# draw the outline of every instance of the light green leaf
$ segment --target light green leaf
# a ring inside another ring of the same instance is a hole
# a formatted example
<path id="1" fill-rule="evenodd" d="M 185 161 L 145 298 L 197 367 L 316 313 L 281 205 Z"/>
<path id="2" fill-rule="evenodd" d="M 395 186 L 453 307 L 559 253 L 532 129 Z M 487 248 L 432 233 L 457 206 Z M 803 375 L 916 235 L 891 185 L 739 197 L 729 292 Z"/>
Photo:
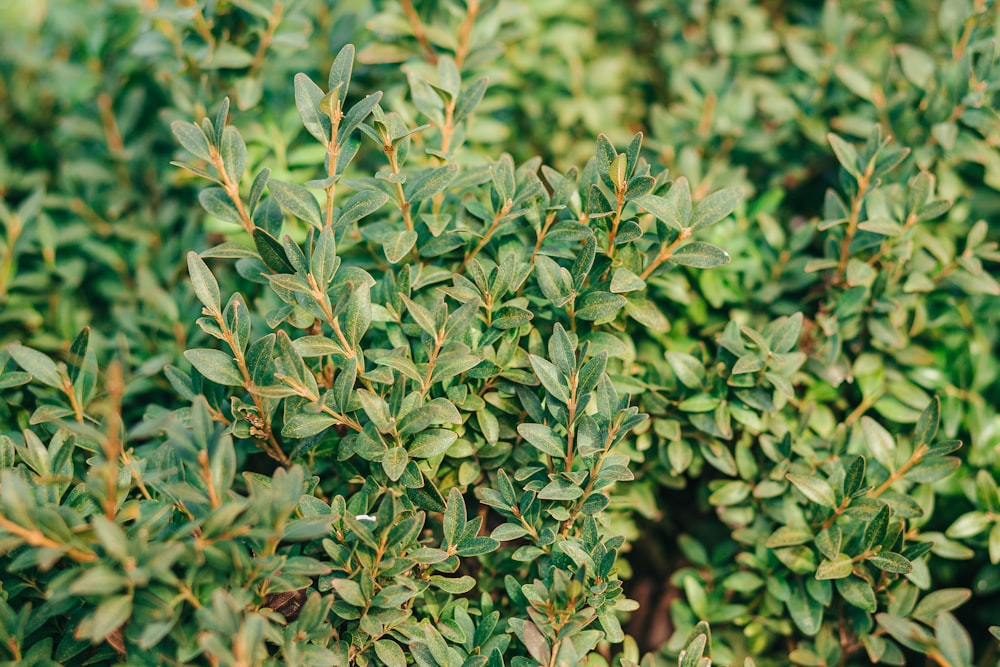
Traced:
<path id="1" fill-rule="evenodd" d="M 298 218 L 318 228 L 322 227 L 322 214 L 319 204 L 311 192 L 301 185 L 271 179 L 268 184 L 269 191 L 283 209 Z"/>
<path id="2" fill-rule="evenodd" d="M 790 473 L 785 476 L 791 483 L 811 501 L 834 510 L 837 506 L 836 496 L 833 489 L 826 480 L 814 477 Z"/>
<path id="3" fill-rule="evenodd" d="M 193 349 L 184 351 L 184 355 L 193 366 L 204 376 L 211 381 L 219 384 L 231 386 L 243 386 L 245 380 L 234 359 L 230 354 L 215 349 Z"/>

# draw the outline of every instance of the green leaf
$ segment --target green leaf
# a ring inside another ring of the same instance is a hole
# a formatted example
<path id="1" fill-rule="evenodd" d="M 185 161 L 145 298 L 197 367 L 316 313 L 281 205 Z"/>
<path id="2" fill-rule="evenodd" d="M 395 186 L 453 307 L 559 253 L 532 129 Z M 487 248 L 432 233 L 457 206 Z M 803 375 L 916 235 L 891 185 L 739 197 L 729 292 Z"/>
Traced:
<path id="1" fill-rule="evenodd" d="M 417 240 L 418 236 L 415 231 L 401 230 L 387 234 L 383 241 L 383 251 L 386 258 L 390 264 L 396 264 L 401 261 L 407 256 L 414 246 Z"/>
<path id="2" fill-rule="evenodd" d="M 492 322 L 492 326 L 500 330 L 515 329 L 529 322 L 534 316 L 531 311 L 513 306 L 505 305 L 495 312 Z"/>
<path id="3" fill-rule="evenodd" d="M 94 643 L 102 642 L 113 632 L 123 625 L 132 615 L 133 604 L 131 595 L 127 594 L 108 598 L 102 601 L 91 615 L 80 621 L 75 633 L 78 637 L 90 640 Z"/>
<path id="4" fill-rule="evenodd" d="M 443 529 L 444 543 L 450 546 L 455 545 L 457 540 L 464 529 L 467 521 L 467 512 L 464 498 L 459 490 L 453 487 L 450 491 L 447 502 L 447 508 L 444 513 L 443 520 Z"/>
<path id="5" fill-rule="evenodd" d="M 21 368 L 30 374 L 36 380 L 48 386 L 58 388 L 62 388 L 62 374 L 54 361 L 40 351 L 16 343 L 9 346 L 7 350 Z"/>
<path id="6" fill-rule="evenodd" d="M 557 399 L 565 403 L 569 401 L 568 379 L 564 374 L 560 372 L 556 366 L 549 361 L 541 357 L 533 354 L 529 356 L 529 361 L 536 375 L 545 389 L 550 394 Z"/>
<path id="7" fill-rule="evenodd" d="M 871 564 L 880 569 L 887 572 L 899 574 L 907 574 L 913 571 L 913 566 L 911 562 L 901 555 L 893 552 L 884 551 L 872 556 L 868 560 Z"/>
<path id="8" fill-rule="evenodd" d="M 561 308 L 572 299 L 574 290 L 572 274 L 566 269 L 545 255 L 537 255 L 534 266 L 534 275 L 543 294 L 555 307 Z"/>
<path id="9" fill-rule="evenodd" d="M 294 91 L 296 107 L 305 128 L 312 136 L 325 145 L 329 142 L 332 129 L 330 117 L 322 111 L 320 104 L 325 93 L 304 73 L 297 73 L 294 78 Z"/>
<path id="10" fill-rule="evenodd" d="M 874 591 L 870 585 L 865 581 L 855 576 L 835 580 L 836 589 L 843 599 L 849 604 L 870 613 L 875 611 L 877 607 Z"/>
<path id="11" fill-rule="evenodd" d="M 787 608 L 795 625 L 806 635 L 813 636 L 820 630 L 823 612 L 823 606 L 808 594 L 800 578 L 792 584 L 791 593 L 786 601 Z"/>
<path id="12" fill-rule="evenodd" d="M 790 473 L 785 476 L 791 483 L 811 501 L 818 504 L 834 510 L 837 506 L 836 496 L 833 489 L 826 480 L 814 477 Z"/>
<path id="13" fill-rule="evenodd" d="M 353 44 L 346 44 L 338 53 L 329 71 L 328 78 L 328 89 L 332 91 L 338 91 L 338 98 L 342 105 L 347 97 L 352 75 L 353 65 L 355 54 L 355 48 Z"/>
<path id="14" fill-rule="evenodd" d="M 322 227 L 322 214 L 319 204 L 311 192 L 301 185 L 271 179 L 268 184 L 269 191 L 283 209 L 298 218 L 318 228 Z"/>
<path id="15" fill-rule="evenodd" d="M 222 188 L 214 187 L 203 189 L 199 194 L 199 201 L 204 209 L 213 216 L 223 221 L 239 225 L 243 225 L 243 220 L 230 198 Z"/>
<path id="16" fill-rule="evenodd" d="M 232 182 L 238 184 L 242 177 L 247 165 L 248 156 L 245 142 L 237 129 L 231 126 L 224 129 L 219 151 L 222 158 L 224 167 Z"/>
<path id="17" fill-rule="evenodd" d="M 920 600 L 913 612 L 913 618 L 931 626 L 939 612 L 953 610 L 967 602 L 972 596 L 972 591 L 964 588 L 938 589 L 929 593 Z"/>
<path id="18" fill-rule="evenodd" d="M 915 651 L 925 653 L 927 648 L 933 645 L 933 637 L 919 625 L 907 619 L 885 613 L 878 613 L 875 620 L 891 636 L 905 646 Z"/>
<path id="19" fill-rule="evenodd" d="M 458 164 L 448 164 L 429 171 L 407 183 L 406 192 L 406 202 L 416 202 L 428 198 L 444 190 L 455 178 L 458 173 Z"/>
<path id="20" fill-rule="evenodd" d="M 620 295 L 602 291 L 593 291 L 584 295 L 579 299 L 575 316 L 583 320 L 596 322 L 611 321 L 617 314 L 626 305 L 627 300 Z"/>
<path id="21" fill-rule="evenodd" d="M 862 544 L 866 550 L 871 550 L 876 546 L 880 545 L 885 537 L 888 528 L 890 513 L 891 511 L 888 505 L 883 505 L 865 528 L 863 540 Z"/>
<path id="22" fill-rule="evenodd" d="M 392 482 L 397 482 L 402 476 L 403 472 L 409 460 L 409 455 L 405 449 L 397 446 L 390 449 L 383 455 L 382 462 L 382 466 L 386 474 Z"/>
<path id="23" fill-rule="evenodd" d="M 953 667 L 972 667 L 973 648 L 971 639 L 967 631 L 949 611 L 943 611 L 937 614 L 934 625 L 934 634 L 940 651 Z"/>
<path id="24" fill-rule="evenodd" d="M 283 247 L 275 238 L 259 227 L 253 230 L 253 240 L 261 259 L 266 266 L 273 271 L 284 274 L 295 274 L 295 269 L 289 261 L 286 253 Z"/>
<path id="25" fill-rule="evenodd" d="M 850 576 L 853 570 L 854 563 L 850 556 L 843 554 L 839 554 L 833 559 L 826 559 L 818 566 L 815 577 L 820 580 L 827 579 L 841 579 Z"/>
<path id="26" fill-rule="evenodd" d="M 204 133 L 199 126 L 193 123 L 178 120 L 171 123 L 171 130 L 181 146 L 198 158 L 207 161 L 211 160 L 210 150 L 209 145 Z"/>
<path id="27" fill-rule="evenodd" d="M 645 281 L 631 271 L 623 267 L 617 267 L 613 272 L 609 290 L 613 293 L 618 294 L 631 292 L 645 289 L 646 285 Z"/>
<path id="28" fill-rule="evenodd" d="M 685 386 L 691 389 L 701 389 L 704 385 L 706 376 L 703 364 L 698 359 L 691 355 L 684 353 L 669 351 L 664 354 L 667 361 L 679 381 Z"/>
<path id="29" fill-rule="evenodd" d="M 432 458 L 446 452 L 458 438 L 458 434 L 453 431 L 444 429 L 429 429 L 421 432 L 416 435 L 408 449 L 410 456 L 414 458 Z"/>
<path id="30" fill-rule="evenodd" d="M 685 177 L 681 177 L 674 182 L 665 198 L 654 195 L 645 195 L 635 198 L 634 203 L 649 212 L 657 219 L 665 223 L 672 229 L 679 232 L 684 228 L 689 226 L 688 222 L 691 215 L 691 193 L 689 184 Z"/>
<path id="31" fill-rule="evenodd" d="M 859 157 L 855 147 L 833 133 L 828 133 L 827 138 L 836 156 L 838 161 L 848 173 L 856 179 L 860 179 L 862 176 L 859 163 Z"/>
<path id="32" fill-rule="evenodd" d="M 361 190 L 348 199 L 344 204 L 334 226 L 339 227 L 352 224 L 378 210 L 390 199 L 386 193 L 376 190 Z"/>
<path id="33" fill-rule="evenodd" d="M 518 433 L 532 445 L 540 451 L 551 456 L 558 458 L 563 458 L 566 456 L 564 439 L 557 435 L 550 427 L 540 424 L 520 424 L 517 428 Z"/>
<path id="34" fill-rule="evenodd" d="M 669 260 L 677 264 L 697 268 L 713 268 L 727 264 L 731 261 L 729 254 L 719 247 L 709 243 L 695 241 L 687 244 L 674 251 Z"/>
<path id="35" fill-rule="evenodd" d="M 742 191 L 734 188 L 729 188 L 710 194 L 700 201 L 694 209 L 689 225 L 693 232 L 721 221 L 732 213 L 743 197 Z"/>
<path id="36" fill-rule="evenodd" d="M 188 253 L 187 258 L 189 272 L 195 293 L 199 300 L 211 314 L 221 314 L 221 296 L 217 281 L 205 262 L 193 251 Z"/>
<path id="37" fill-rule="evenodd" d="M 243 386 L 244 379 L 234 359 L 231 355 L 219 350 L 209 349 L 193 349 L 183 352 L 186 359 L 205 377 L 211 381 L 220 384 L 230 386 Z"/>
<path id="38" fill-rule="evenodd" d="M 928 404 L 921 414 L 918 420 L 914 436 L 914 445 L 917 446 L 931 443 L 936 435 L 940 418 L 940 402 L 939 398 L 935 396 Z"/>
<path id="39" fill-rule="evenodd" d="M 861 424 L 867 446 L 872 455 L 882 466 L 891 471 L 895 469 L 895 440 L 883 426 L 873 419 L 864 415 L 861 419 Z"/>
<path id="40" fill-rule="evenodd" d="M 564 479 L 559 478 L 553 480 L 542 489 L 538 494 L 538 498 L 544 500 L 559 500 L 563 501 L 570 500 L 575 500 L 583 495 L 583 490 L 578 486 Z"/>
<path id="41" fill-rule="evenodd" d="M 337 143 L 343 145 L 350 135 L 378 105 L 382 98 L 382 92 L 378 91 L 368 95 L 353 105 L 345 114 L 338 130 L 336 139 Z M 340 94 L 346 94 L 346 90 L 341 89 Z M 343 103 L 343 97 L 340 102 Z"/>
<path id="42" fill-rule="evenodd" d="M 381 662 L 388 667 L 406 667 L 406 660 L 404 651 L 396 642 L 389 639 L 378 639 L 374 645 L 376 654 Z"/>

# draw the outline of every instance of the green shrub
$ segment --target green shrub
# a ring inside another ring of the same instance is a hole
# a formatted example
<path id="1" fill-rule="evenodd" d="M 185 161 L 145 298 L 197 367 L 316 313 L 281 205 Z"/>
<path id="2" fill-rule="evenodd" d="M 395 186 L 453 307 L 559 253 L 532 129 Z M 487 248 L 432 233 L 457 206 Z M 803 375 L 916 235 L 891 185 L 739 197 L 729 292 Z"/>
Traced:
<path id="1" fill-rule="evenodd" d="M 1000 583 L 1000 367 L 996 229 L 1000 172 L 996 9 L 984 2 L 673 3 L 343 2 L 63 2 L 51 6 L 10 3 L 1 47 L 0 300 L 6 347 L 0 353 L 0 654 L 11 664 L 517 666 L 546 665 L 987 665 L 997 663 Z"/>

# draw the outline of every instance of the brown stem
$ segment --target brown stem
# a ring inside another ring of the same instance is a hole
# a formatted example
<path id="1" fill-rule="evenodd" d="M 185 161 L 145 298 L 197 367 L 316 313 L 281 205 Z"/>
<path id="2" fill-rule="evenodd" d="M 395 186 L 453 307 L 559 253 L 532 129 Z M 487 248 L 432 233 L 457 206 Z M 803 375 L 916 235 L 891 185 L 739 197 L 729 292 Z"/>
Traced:
<path id="1" fill-rule="evenodd" d="M 224 190 L 234 205 L 241 220 L 242 225 L 248 234 L 252 234 L 257 227 L 248 214 L 245 208 L 239 193 L 239 184 L 234 182 L 226 170 L 223 158 L 215 146 L 210 146 L 210 160 L 213 166 L 219 174 Z M 221 134 L 222 128 L 218 128 Z"/>
<path id="2" fill-rule="evenodd" d="M 661 264 L 669 259 L 680 244 L 690 236 L 691 232 L 690 228 L 684 227 L 674 241 L 662 248 L 653 260 L 640 275 L 640 279 L 646 280 Z"/>
<path id="3" fill-rule="evenodd" d="M 490 226 L 477 245 L 464 259 L 460 267 L 459 272 L 461 272 L 470 261 L 482 250 L 492 237 L 499 225 L 501 219 L 509 212 L 513 205 L 513 201 L 509 198 L 503 206 L 500 211 L 496 213 Z"/>
<path id="4" fill-rule="evenodd" d="M 839 262 L 833 283 L 839 285 L 844 276 L 849 258 L 849 249 L 857 230 L 863 201 L 871 184 L 870 180 L 874 171 L 875 163 L 873 159 L 868 165 L 862 175 L 858 180 L 858 192 L 852 199 L 847 229 L 843 241 L 841 242 Z"/>
<path id="5" fill-rule="evenodd" d="M 254 76 L 259 70 L 264 61 L 267 51 L 270 47 L 276 31 L 280 24 L 283 12 L 283 3 L 279 0 L 273 5 L 273 13 L 268 19 L 268 23 L 267 28 L 262 35 L 252 63 L 247 76 L 250 77 Z"/>
<path id="6" fill-rule="evenodd" d="M 222 332 L 225 341 L 230 348 L 244 381 L 244 388 L 249 392 L 263 426 L 263 432 L 257 437 L 262 449 L 270 456 L 286 467 L 291 466 L 291 461 L 283 451 L 272 430 L 265 407 L 261 398 L 255 391 L 255 384 L 249 372 L 244 353 L 221 313 L 213 313 L 214 317 Z M 239 307 L 239 302 L 233 307 Z"/>
<path id="7" fill-rule="evenodd" d="M 72 559 L 78 563 L 98 561 L 97 555 L 91 552 L 82 551 L 73 547 L 65 548 L 65 546 L 47 537 L 39 531 L 26 528 L 0 515 L 0 529 L 17 536 L 33 547 L 54 549 L 58 551 L 65 549 L 65 553 Z"/>
<path id="8" fill-rule="evenodd" d="M 411 215 L 411 204 L 406 199 L 402 184 L 397 182 L 395 184 L 397 203 L 402 214 L 405 227 L 407 231 L 414 231 L 414 226 Z M 383 149 L 389 160 L 391 170 L 393 174 L 400 174 L 400 169 L 396 151 L 396 147 L 390 144 L 385 144 Z"/>
<path id="9" fill-rule="evenodd" d="M 466 15 L 462 23 L 459 28 L 459 43 L 455 53 L 455 61 L 458 68 L 461 68 L 470 50 L 469 44 L 474 23 L 479 10 L 479 0 L 468 0 L 468 7 Z"/>
<path id="10" fill-rule="evenodd" d="M 924 455 L 929 450 L 926 444 L 920 446 L 912 455 L 908 461 L 896 471 L 891 474 L 880 486 L 872 490 L 868 493 L 868 497 L 873 498 L 877 497 L 890 488 L 894 483 L 898 481 L 912 468 L 921 461 Z"/>
<path id="11" fill-rule="evenodd" d="M 401 0 L 401 4 L 406 15 L 409 21 L 414 35 L 424 51 L 425 59 L 432 64 L 437 64 L 438 58 L 433 48 L 427 38 L 422 22 L 411 1 L 412 0 Z"/>

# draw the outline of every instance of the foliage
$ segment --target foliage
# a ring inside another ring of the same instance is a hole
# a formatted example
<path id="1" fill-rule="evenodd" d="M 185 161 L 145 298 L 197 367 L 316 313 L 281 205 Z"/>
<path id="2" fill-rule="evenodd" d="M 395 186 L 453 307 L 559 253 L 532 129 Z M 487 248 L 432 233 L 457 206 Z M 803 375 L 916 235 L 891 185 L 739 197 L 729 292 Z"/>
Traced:
<path id="1" fill-rule="evenodd" d="M 0 353 L 0 655 L 16 664 L 405 665 L 789 665 L 934 664 L 955 667 L 996 663 L 1000 582 L 1000 386 L 996 216 L 1000 178 L 996 10 L 985 2 L 668 3 L 358 2 L 62 2 L 1 7 L 0 276 L 4 347 Z"/>

